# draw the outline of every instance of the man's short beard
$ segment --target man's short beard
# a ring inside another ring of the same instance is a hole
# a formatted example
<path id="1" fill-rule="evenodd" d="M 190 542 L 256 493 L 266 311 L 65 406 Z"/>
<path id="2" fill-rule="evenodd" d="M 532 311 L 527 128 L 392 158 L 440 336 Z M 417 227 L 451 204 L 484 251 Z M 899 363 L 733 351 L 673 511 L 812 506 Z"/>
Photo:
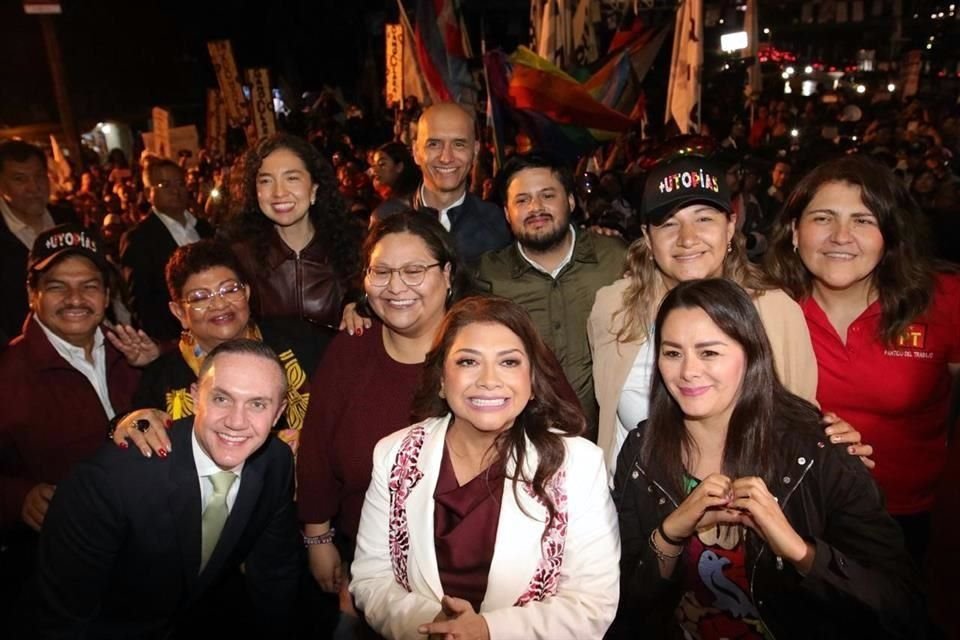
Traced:
<path id="1" fill-rule="evenodd" d="M 518 235 L 518 241 L 523 248 L 538 253 L 544 253 L 552 250 L 563 244 L 570 231 L 569 223 L 557 226 L 553 231 L 545 235 L 538 235 L 534 236 L 526 234 Z"/>

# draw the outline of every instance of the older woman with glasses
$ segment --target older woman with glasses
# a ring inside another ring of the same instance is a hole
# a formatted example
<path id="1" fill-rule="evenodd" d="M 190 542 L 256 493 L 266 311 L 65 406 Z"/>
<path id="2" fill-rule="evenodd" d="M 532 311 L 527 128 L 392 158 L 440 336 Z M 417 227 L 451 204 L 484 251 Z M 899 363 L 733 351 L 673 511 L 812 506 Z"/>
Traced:
<path id="1" fill-rule="evenodd" d="M 289 386 L 285 419 L 281 424 L 280 435 L 295 451 L 310 396 L 307 392 L 309 374 L 313 372 L 330 337 L 329 333 L 318 332 L 298 321 L 269 320 L 253 321 L 249 304 L 250 290 L 241 266 L 228 246 L 211 240 L 205 240 L 176 249 L 166 265 L 166 279 L 171 299 L 170 310 L 184 328 L 177 350 L 162 355 L 146 367 L 134 400 L 134 407 L 151 408 L 161 411 L 135 412 L 119 421 L 113 435 L 119 445 L 135 430 L 138 419 L 153 417 L 154 421 L 176 419 L 193 415 L 193 403 L 190 390 L 206 354 L 221 343 L 238 338 L 248 338 L 263 341 L 273 349 L 284 363 Z M 152 450 L 162 457 L 166 456 L 170 445 L 163 429 L 149 428 L 145 433 L 134 432 L 135 440 L 146 455 Z"/>

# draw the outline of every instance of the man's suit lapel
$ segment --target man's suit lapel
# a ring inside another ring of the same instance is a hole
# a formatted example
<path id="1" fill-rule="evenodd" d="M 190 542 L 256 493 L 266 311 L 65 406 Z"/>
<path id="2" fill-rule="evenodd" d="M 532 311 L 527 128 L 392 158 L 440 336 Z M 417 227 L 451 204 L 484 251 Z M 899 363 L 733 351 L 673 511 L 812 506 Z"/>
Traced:
<path id="1" fill-rule="evenodd" d="M 201 535 L 201 496 L 199 482 L 193 455 L 191 438 L 192 430 L 192 417 L 174 426 L 170 431 L 173 447 L 176 454 L 171 456 L 170 488 L 169 495 L 170 511 L 175 519 L 182 569 L 188 590 L 192 590 L 196 585 L 200 559 Z M 183 427 L 178 426 L 185 423 Z"/>

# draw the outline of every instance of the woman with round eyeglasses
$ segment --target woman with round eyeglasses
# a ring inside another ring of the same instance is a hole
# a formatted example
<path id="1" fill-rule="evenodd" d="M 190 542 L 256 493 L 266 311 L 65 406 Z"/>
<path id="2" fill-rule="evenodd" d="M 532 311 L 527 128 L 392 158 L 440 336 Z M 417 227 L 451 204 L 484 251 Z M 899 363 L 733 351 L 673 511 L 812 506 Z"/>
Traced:
<path id="1" fill-rule="evenodd" d="M 284 363 L 289 387 L 284 421 L 280 425 L 279 436 L 296 451 L 310 396 L 308 392 L 308 376 L 315 368 L 331 334 L 312 331 L 300 322 L 269 319 L 254 322 L 249 305 L 250 290 L 238 261 L 228 246 L 214 240 L 203 240 L 177 249 L 166 264 L 166 278 L 171 300 L 168 307 L 184 328 L 177 350 L 162 355 L 145 368 L 132 406 L 155 411 L 134 412 L 118 421 L 112 438 L 120 445 L 130 436 L 146 455 L 153 451 L 164 458 L 168 453 L 170 444 L 163 429 L 150 428 L 142 434 L 134 430 L 138 419 L 152 418 L 154 424 L 193 415 L 193 403 L 190 391 L 205 355 L 221 343 L 238 338 L 261 340 L 270 346 Z"/>
<path id="2" fill-rule="evenodd" d="M 470 288 L 470 275 L 460 266 L 450 235 L 434 217 L 409 210 L 384 219 L 372 227 L 363 248 L 365 302 L 374 318 L 371 328 L 352 336 L 342 332 L 335 336 L 310 385 L 311 402 L 302 437 L 298 469 L 298 508 L 304 531 L 311 572 L 325 592 L 341 592 L 341 602 L 348 602 L 346 563 L 352 559 L 363 499 L 371 475 L 373 447 L 383 436 L 408 425 L 415 391 L 420 380 L 426 355 L 444 318 L 447 307 Z"/>
<path id="3" fill-rule="evenodd" d="M 650 384 L 655 359 L 650 337 L 654 314 L 666 294 L 680 282 L 703 278 L 727 278 L 750 292 L 770 338 L 778 374 L 787 389 L 812 402 L 817 388 L 817 368 L 801 308 L 784 292 L 766 285 L 760 273 L 747 261 L 744 236 L 737 232 L 724 168 L 712 160 L 699 156 L 681 155 L 653 167 L 647 175 L 642 210 L 642 235 L 628 250 L 626 277 L 598 291 L 587 325 L 593 356 L 594 383 L 599 407 L 598 444 L 605 452 L 609 471 L 614 472 L 619 451 L 629 431 L 648 417 Z M 829 413 L 824 419 L 827 432 L 835 442 L 847 442 L 857 455 L 870 456 L 869 446 L 859 444 L 859 433 Z"/>

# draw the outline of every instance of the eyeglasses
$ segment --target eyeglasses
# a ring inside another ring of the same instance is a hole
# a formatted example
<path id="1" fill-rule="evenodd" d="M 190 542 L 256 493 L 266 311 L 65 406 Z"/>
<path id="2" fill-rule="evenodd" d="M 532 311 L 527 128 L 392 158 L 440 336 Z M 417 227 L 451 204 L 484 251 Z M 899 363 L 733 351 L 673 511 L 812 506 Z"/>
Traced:
<path id="1" fill-rule="evenodd" d="M 229 281 L 224 284 L 216 291 L 211 291 L 207 289 L 199 289 L 189 292 L 182 301 L 196 311 L 203 311 L 218 297 L 230 302 L 234 303 L 242 301 L 245 297 L 245 285 L 238 281 Z"/>
<path id="2" fill-rule="evenodd" d="M 408 286 L 417 286 L 423 283 L 427 271 L 431 268 L 440 266 L 440 262 L 427 265 L 406 265 L 402 267 L 393 269 L 384 267 L 371 267 L 366 270 L 367 281 L 373 286 L 381 287 L 389 284 L 392 278 L 393 273 L 398 273 L 402 282 Z"/>

